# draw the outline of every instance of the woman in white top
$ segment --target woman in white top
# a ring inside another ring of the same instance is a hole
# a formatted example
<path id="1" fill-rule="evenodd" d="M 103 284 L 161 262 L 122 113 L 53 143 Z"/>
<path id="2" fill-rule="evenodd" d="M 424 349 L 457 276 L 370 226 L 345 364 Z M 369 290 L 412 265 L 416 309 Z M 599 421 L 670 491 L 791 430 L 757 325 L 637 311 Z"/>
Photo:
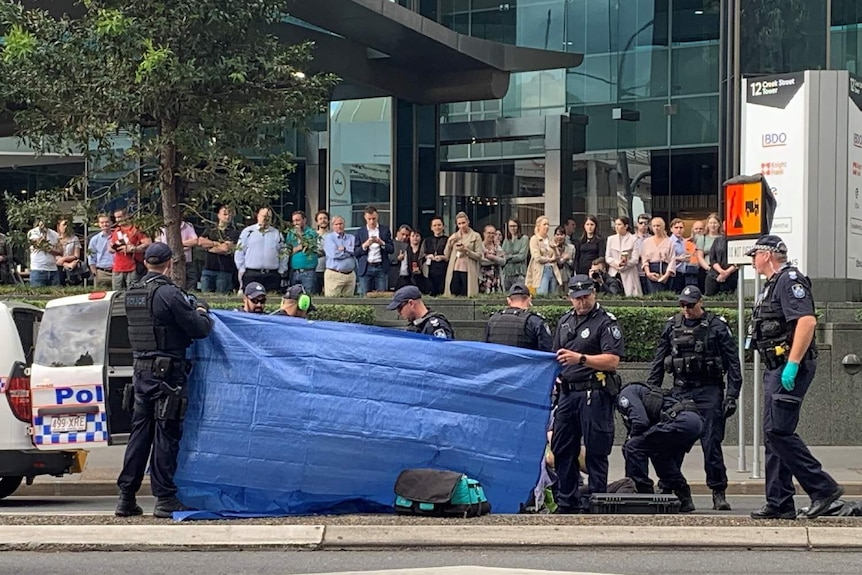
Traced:
<path id="1" fill-rule="evenodd" d="M 638 296 L 642 295 L 638 270 L 638 263 L 640 259 L 640 243 L 637 237 L 631 233 L 631 226 L 629 218 L 622 216 L 615 219 L 615 226 L 616 234 L 607 238 L 605 258 L 609 268 L 609 274 L 620 278 L 626 296 Z"/>
<path id="2" fill-rule="evenodd" d="M 539 295 L 554 294 L 562 283 L 560 271 L 556 264 L 557 260 L 557 255 L 548 236 L 550 224 L 549 219 L 545 216 L 541 216 L 536 220 L 535 233 L 530 239 L 529 244 L 531 257 L 525 278 L 525 285 Z"/>

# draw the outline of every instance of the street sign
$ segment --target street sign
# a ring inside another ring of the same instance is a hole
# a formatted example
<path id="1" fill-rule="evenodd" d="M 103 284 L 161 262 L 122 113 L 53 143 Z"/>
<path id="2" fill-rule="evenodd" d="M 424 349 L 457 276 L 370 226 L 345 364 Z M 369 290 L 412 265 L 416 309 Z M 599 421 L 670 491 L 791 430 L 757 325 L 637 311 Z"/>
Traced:
<path id="1" fill-rule="evenodd" d="M 757 235 L 762 235 L 762 219 L 761 215 L 762 203 L 762 187 L 759 183 L 734 184 L 725 187 L 727 212 L 726 217 L 726 230 L 729 237 Z"/>
<path id="2" fill-rule="evenodd" d="M 728 241 L 728 263 L 736 265 L 750 265 L 752 262 L 751 257 L 745 255 L 746 251 L 755 245 L 757 240 L 755 237 L 751 239 L 734 240 L 732 239 Z"/>
<path id="3" fill-rule="evenodd" d="M 755 239 L 769 232 L 776 205 L 776 201 L 763 176 L 759 174 L 755 176 L 738 176 L 724 183 L 725 233 L 729 240 Z"/>

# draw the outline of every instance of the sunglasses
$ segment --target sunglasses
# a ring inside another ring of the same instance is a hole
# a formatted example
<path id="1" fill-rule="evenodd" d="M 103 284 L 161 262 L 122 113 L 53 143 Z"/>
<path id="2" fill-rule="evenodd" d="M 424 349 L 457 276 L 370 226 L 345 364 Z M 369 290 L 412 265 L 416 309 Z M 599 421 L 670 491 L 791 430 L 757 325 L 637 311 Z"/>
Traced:
<path id="1" fill-rule="evenodd" d="M 639 223 L 637 224 L 642 225 L 647 225 L 649 222 L 646 220 L 642 220 L 637 222 Z"/>
<path id="2" fill-rule="evenodd" d="M 259 297 L 257 298 L 251 299 L 250 301 L 255 304 L 265 304 L 266 302 L 266 297 Z"/>
<path id="3" fill-rule="evenodd" d="M 697 305 L 696 303 L 692 304 L 690 303 L 680 302 L 680 306 L 683 308 L 687 309 L 691 309 L 695 307 Z"/>

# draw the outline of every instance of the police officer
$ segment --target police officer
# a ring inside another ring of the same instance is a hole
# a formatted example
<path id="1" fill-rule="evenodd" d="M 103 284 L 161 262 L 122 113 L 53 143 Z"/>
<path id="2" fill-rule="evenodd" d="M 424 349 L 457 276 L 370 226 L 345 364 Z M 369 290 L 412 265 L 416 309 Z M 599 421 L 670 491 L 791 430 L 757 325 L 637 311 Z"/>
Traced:
<path id="1" fill-rule="evenodd" d="M 694 402 L 677 398 L 669 392 L 634 381 L 623 388 L 617 401 L 617 406 L 628 432 L 628 437 L 623 446 L 626 476 L 634 480 L 638 493 L 654 493 L 653 483 L 649 476 L 649 461 L 651 460 L 661 483 L 674 493 L 681 501 L 680 512 L 690 512 L 695 510 L 690 488 L 680 468 L 683 458 L 703 431 L 703 421 Z"/>
<path id="2" fill-rule="evenodd" d="M 303 285 L 296 284 L 286 289 L 282 297 L 281 307 L 270 315 L 277 315 L 304 318 L 307 318 L 308 313 L 318 309 L 313 304 Z"/>
<path id="3" fill-rule="evenodd" d="M 157 242 L 147 247 L 144 258 L 148 273 L 124 293 L 129 336 L 134 358 L 134 403 L 131 432 L 125 454 L 123 468 L 117 481 L 121 493 L 115 514 L 122 517 L 140 515 L 144 512 L 136 502 L 136 494 L 140 487 L 152 451 L 150 470 L 152 491 L 156 499 L 154 517 L 170 518 L 173 512 L 187 509 L 176 497 L 177 488 L 174 482 L 186 397 L 183 391 L 191 367 L 184 354 L 194 339 L 206 338 L 213 326 L 205 303 L 186 294 L 169 279 L 172 263 L 172 252 L 166 244 Z"/>
<path id="4" fill-rule="evenodd" d="M 721 445 L 724 438 L 726 419 L 735 413 L 742 382 L 742 378 L 737 346 L 725 319 L 703 309 L 702 292 L 695 286 L 686 286 L 678 297 L 682 310 L 668 320 L 660 337 L 647 384 L 661 388 L 664 371 L 673 375 L 673 391 L 683 398 L 694 400 L 704 421 L 704 429 L 701 437 L 707 485 L 713 492 L 713 510 L 731 510 L 726 498 L 727 474 Z M 725 396 L 725 374 L 727 378 L 727 392 Z"/>
<path id="5" fill-rule="evenodd" d="M 250 282 L 244 287 L 243 294 L 243 306 L 235 310 L 240 312 L 261 314 L 265 313 L 265 308 L 267 296 L 266 288 L 260 282 Z"/>
<path id="6" fill-rule="evenodd" d="M 614 430 L 613 408 L 619 389 L 619 378 L 615 373 L 624 351 L 623 335 L 615 317 L 596 302 L 595 284 L 588 275 L 579 274 L 572 277 L 568 285 L 568 295 L 573 308 L 560 319 L 555 332 L 553 346 L 562 370 L 557 382 L 559 398 L 555 414 L 551 446 L 559 479 L 558 494 L 559 513 L 580 513 L 589 509 L 589 493 L 603 493 L 607 490 L 608 459 L 612 446 Z M 579 487 L 580 474 L 578 460 L 582 438 L 586 448 L 585 465 L 589 478 L 587 492 L 583 493 Z"/>
<path id="7" fill-rule="evenodd" d="M 431 335 L 438 338 L 449 339 L 454 339 L 454 331 L 450 323 L 443 314 L 429 310 L 424 304 L 420 290 L 415 286 L 410 285 L 403 287 L 396 291 L 387 309 L 393 311 L 397 311 L 402 318 L 408 321 L 407 331 Z"/>
<path id="8" fill-rule="evenodd" d="M 749 334 L 766 367 L 763 378 L 764 398 L 764 429 L 766 460 L 766 505 L 750 514 L 754 519 L 792 519 L 796 517 L 792 479 L 794 476 L 813 501 L 804 516 L 811 519 L 823 515 L 844 491 L 829 474 L 825 472 L 796 432 L 802 402 L 815 374 L 817 353 L 814 344 L 816 318 L 810 280 L 787 262 L 787 247 L 780 237 L 766 234 L 746 254 L 752 257 L 754 270 L 768 278 L 756 301 Z"/>
<path id="9" fill-rule="evenodd" d="M 530 309 L 532 305 L 530 292 L 524 283 L 519 281 L 514 283 L 509 289 L 507 300 L 508 307 L 493 314 L 486 327 L 485 342 L 543 351 L 552 351 L 553 341 L 551 330 L 543 317 Z"/>

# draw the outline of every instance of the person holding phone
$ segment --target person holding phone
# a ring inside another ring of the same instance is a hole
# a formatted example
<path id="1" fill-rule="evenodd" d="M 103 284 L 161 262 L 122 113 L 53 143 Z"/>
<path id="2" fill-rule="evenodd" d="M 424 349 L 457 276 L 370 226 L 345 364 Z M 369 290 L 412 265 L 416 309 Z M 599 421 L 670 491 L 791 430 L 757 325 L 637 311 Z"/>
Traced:
<path id="1" fill-rule="evenodd" d="M 640 243 L 637 237 L 630 232 L 631 226 L 630 220 L 624 215 L 615 220 L 616 234 L 607 238 L 605 259 L 609 268 L 609 272 L 612 277 L 619 277 L 626 296 L 642 296 L 641 286 L 638 271 L 638 263 L 640 259 Z"/>

